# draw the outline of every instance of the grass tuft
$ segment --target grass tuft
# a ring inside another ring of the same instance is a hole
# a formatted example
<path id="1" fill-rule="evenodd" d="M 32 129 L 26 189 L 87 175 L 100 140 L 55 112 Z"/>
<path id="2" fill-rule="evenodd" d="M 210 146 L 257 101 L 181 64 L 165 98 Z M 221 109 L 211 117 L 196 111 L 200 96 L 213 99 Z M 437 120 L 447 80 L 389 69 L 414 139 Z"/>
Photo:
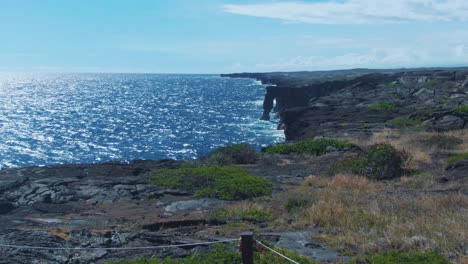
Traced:
<path id="1" fill-rule="evenodd" d="M 258 157 L 254 147 L 248 144 L 235 144 L 232 145 L 221 147 L 215 150 L 202 159 L 204 163 L 215 166 L 222 166 L 236 164 L 254 164 L 258 161 Z"/>
<path id="2" fill-rule="evenodd" d="M 392 125 L 398 128 L 416 128 L 421 125 L 421 120 L 419 119 L 411 119 L 403 117 L 400 117 L 396 118 L 387 122 L 387 123 Z"/>
<path id="3" fill-rule="evenodd" d="M 430 148 L 443 149 L 441 150 L 448 149 L 454 149 L 456 148 L 464 142 L 463 139 L 450 135 L 440 134 L 436 134 L 419 140 L 425 147 Z"/>
<path id="4" fill-rule="evenodd" d="M 259 204 L 255 203 L 245 202 L 240 203 L 226 206 L 225 207 L 216 209 L 213 214 L 213 217 L 223 219 L 231 220 L 248 221 L 263 222 L 273 220 L 273 216 L 271 212 L 264 207 Z"/>
<path id="5" fill-rule="evenodd" d="M 453 111 L 461 113 L 468 113 L 468 105 L 461 105 L 459 106 L 454 108 Z"/>
<path id="6" fill-rule="evenodd" d="M 362 258 L 358 258 L 354 261 L 352 263 L 384 264 L 398 263 L 399 264 L 429 264 L 427 263 L 436 264 L 450 264 L 450 262 L 443 256 L 433 252 L 401 252 L 391 251 L 378 254 L 374 254 L 367 257 Z"/>
<path id="7" fill-rule="evenodd" d="M 396 106 L 393 104 L 386 102 L 381 102 L 383 103 L 373 104 L 368 106 L 369 109 L 372 110 L 381 110 L 392 111 L 396 110 Z"/>
<path id="8" fill-rule="evenodd" d="M 277 145 L 269 147 L 264 150 L 267 154 L 289 154 L 293 153 L 300 154 L 307 154 L 320 156 L 326 153 L 328 148 L 333 148 L 337 150 L 342 150 L 353 146 L 354 145 L 346 141 L 342 141 L 331 139 L 312 139 L 306 140 L 296 143 L 292 144 L 285 144 Z"/>
<path id="9" fill-rule="evenodd" d="M 463 160 L 468 159 L 468 153 L 462 153 L 464 154 L 453 155 L 448 158 L 448 162 L 451 163 L 455 163 Z"/>
<path id="10" fill-rule="evenodd" d="M 107 264 L 205 264 L 228 263 L 241 263 L 241 254 L 235 250 L 233 246 L 219 245 L 214 247 L 214 249 L 205 253 L 199 253 L 183 258 L 176 259 L 168 257 L 164 259 L 158 259 L 156 258 L 152 259 L 144 258 L 136 260 L 128 260 L 117 262 L 112 262 Z M 254 256 L 254 263 L 259 264 L 288 264 L 291 262 L 282 258 L 267 250 L 262 254 L 258 251 L 258 247 L 255 247 Z M 274 249 L 294 260 L 304 264 L 315 264 L 316 262 L 298 254 L 297 252 L 276 248 Z"/>

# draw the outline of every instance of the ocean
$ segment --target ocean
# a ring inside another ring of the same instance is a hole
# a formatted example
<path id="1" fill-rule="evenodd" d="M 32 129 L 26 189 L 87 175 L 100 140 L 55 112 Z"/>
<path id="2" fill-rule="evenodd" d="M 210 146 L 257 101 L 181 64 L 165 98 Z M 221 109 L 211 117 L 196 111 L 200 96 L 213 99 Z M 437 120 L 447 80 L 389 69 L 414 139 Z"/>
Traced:
<path id="1" fill-rule="evenodd" d="M 276 130 L 277 123 L 258 120 L 262 113 L 262 102 L 265 91 L 265 87 L 252 79 L 238 79 L 222 78 L 216 75 L 117 74 L 0 74 L 0 168 L 79 163 L 94 163 L 110 161 L 126 162 L 139 159 L 192 159 L 205 155 L 220 146 L 236 143 L 248 143 L 260 147 L 284 140 L 283 132 Z"/>

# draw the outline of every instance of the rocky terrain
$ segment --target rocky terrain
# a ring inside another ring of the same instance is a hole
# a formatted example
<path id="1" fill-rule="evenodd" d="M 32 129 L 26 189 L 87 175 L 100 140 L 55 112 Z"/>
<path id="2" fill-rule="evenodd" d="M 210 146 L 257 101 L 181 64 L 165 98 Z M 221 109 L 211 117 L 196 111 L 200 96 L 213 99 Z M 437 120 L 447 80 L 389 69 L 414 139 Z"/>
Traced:
<path id="1" fill-rule="evenodd" d="M 108 261 L 144 257 L 163 257 L 167 256 L 182 257 L 207 250 L 207 246 L 192 246 L 159 250 L 106 250 L 103 248 L 113 248 L 172 245 L 237 238 L 241 230 L 230 233 L 222 232 L 227 221 L 211 217 L 209 213 L 214 208 L 231 202 L 207 198 L 195 198 L 184 191 L 155 186 L 148 183 L 147 171 L 179 167 L 182 163 L 170 160 L 163 161 L 136 161 L 128 164 L 112 163 L 81 165 L 65 165 L 46 167 L 33 167 L 0 171 L 0 245 L 0 263 L 104 263 Z M 270 179 L 274 184 L 274 191 L 278 192 L 289 186 L 297 185 L 299 180 L 315 171 L 325 169 L 319 160 L 315 160 L 312 165 L 302 162 L 293 162 L 284 158 L 272 158 L 255 165 L 245 166 L 253 173 Z M 333 261 L 342 257 L 335 252 L 326 250 L 322 245 L 306 248 L 307 240 L 302 233 L 281 233 L 269 228 L 261 231 L 265 240 L 299 249 L 305 255 L 313 256 L 317 260 Z M 66 249 L 32 249 L 3 247 L 3 245 L 14 245 L 53 248 L 61 247 Z M 321 161 L 333 159 L 342 153 L 337 153 L 329 157 L 324 157 Z M 102 248 L 104 249 L 74 250 L 70 248 Z"/>
<path id="2" fill-rule="evenodd" d="M 99 263 L 144 257 L 182 257 L 209 250 L 209 245 L 196 245 L 165 249 L 114 250 L 122 248 L 186 244 L 237 238 L 241 231 L 253 230 L 257 238 L 324 263 L 336 263 L 357 255 L 392 250 L 406 250 L 437 251 L 457 263 L 463 263 L 468 252 L 464 239 L 468 189 L 467 181 L 468 171 L 468 112 L 462 107 L 468 105 L 468 68 L 449 69 L 352 70 L 346 71 L 248 74 L 225 75 L 229 77 L 255 78 L 271 86 L 267 87 L 262 118 L 268 121 L 272 110 L 279 115 L 288 140 L 334 138 L 351 142 L 354 146 L 341 149 L 326 145 L 321 155 L 291 153 L 285 154 L 254 153 L 253 162 L 234 162 L 221 155 L 216 161 L 232 165 L 271 182 L 271 195 L 243 201 L 228 201 L 212 198 L 198 197 L 185 190 L 151 184 L 150 173 L 185 166 L 187 162 L 170 160 L 68 165 L 6 169 L 0 172 L 0 263 Z M 378 181 L 352 174 L 333 174 L 332 169 L 342 161 L 363 156 L 368 148 L 380 142 L 388 142 L 412 158 L 405 163 L 408 176 Z M 233 214 L 241 212 L 240 216 L 220 217 L 215 211 L 221 209 Z M 90 248 L 81 251 L 74 248 Z"/>
<path id="3" fill-rule="evenodd" d="M 264 102 L 264 112 L 261 119 L 268 120 L 272 110 L 280 114 L 287 140 L 293 140 L 317 136 L 325 136 L 330 137 L 354 134 L 358 136 L 369 135 L 386 127 L 395 127 L 399 125 L 397 118 L 408 120 L 428 130 L 445 131 L 468 128 L 468 112 L 454 111 L 457 106 L 468 104 L 468 68 L 456 68 L 454 69 L 430 69 L 374 70 L 363 70 L 335 71 L 328 75 L 323 72 L 299 73 L 233 74 L 224 76 L 233 77 L 255 78 L 273 86 L 268 86 Z M 372 109 L 382 103 L 390 105 L 392 109 Z"/>

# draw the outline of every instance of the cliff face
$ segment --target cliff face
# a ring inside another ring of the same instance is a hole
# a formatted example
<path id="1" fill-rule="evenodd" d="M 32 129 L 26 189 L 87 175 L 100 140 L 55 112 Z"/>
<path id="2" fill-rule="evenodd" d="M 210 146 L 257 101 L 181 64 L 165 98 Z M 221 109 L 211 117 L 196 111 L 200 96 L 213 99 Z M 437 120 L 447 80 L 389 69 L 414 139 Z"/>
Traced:
<path id="1" fill-rule="evenodd" d="M 468 68 L 457 68 L 455 69 L 442 69 L 388 70 L 369 73 L 369 70 L 333 71 L 327 76 L 325 72 L 313 73 L 268 73 L 224 75 L 228 77 L 240 77 L 255 78 L 263 83 L 276 85 L 267 87 L 264 103 L 264 111 L 261 119 L 269 121 L 269 113 L 273 110 L 279 112 L 287 140 L 296 140 L 302 138 L 318 136 L 329 136 L 353 134 L 364 135 L 380 130 L 386 127 L 415 127 L 422 129 L 439 131 L 468 128 L 468 113 L 456 108 L 468 104 Z"/>

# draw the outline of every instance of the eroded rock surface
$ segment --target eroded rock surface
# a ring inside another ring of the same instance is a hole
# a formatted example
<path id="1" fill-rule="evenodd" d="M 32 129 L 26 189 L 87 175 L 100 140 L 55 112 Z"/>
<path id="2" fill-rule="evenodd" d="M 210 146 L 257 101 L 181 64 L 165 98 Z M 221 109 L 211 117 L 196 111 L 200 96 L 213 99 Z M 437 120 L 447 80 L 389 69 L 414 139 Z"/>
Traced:
<path id="1" fill-rule="evenodd" d="M 256 78 L 266 84 L 275 84 L 267 87 L 264 104 L 264 111 L 261 119 L 268 120 L 270 111 L 276 111 L 280 113 L 282 123 L 279 127 L 284 128 L 287 140 L 296 140 L 307 137 L 322 136 L 330 137 L 348 135 L 364 136 L 387 127 L 418 126 L 425 130 L 445 131 L 468 128 L 468 113 L 454 110 L 457 106 L 468 104 L 468 68 L 454 68 L 452 69 L 433 69 L 368 70 L 362 69 L 344 71 L 314 72 L 239 74 L 223 75 L 229 77 L 241 77 Z M 378 109 L 372 109 L 372 105 L 376 105 L 386 103 L 393 106 L 392 110 Z M 276 105 L 272 104 L 276 99 Z"/>

